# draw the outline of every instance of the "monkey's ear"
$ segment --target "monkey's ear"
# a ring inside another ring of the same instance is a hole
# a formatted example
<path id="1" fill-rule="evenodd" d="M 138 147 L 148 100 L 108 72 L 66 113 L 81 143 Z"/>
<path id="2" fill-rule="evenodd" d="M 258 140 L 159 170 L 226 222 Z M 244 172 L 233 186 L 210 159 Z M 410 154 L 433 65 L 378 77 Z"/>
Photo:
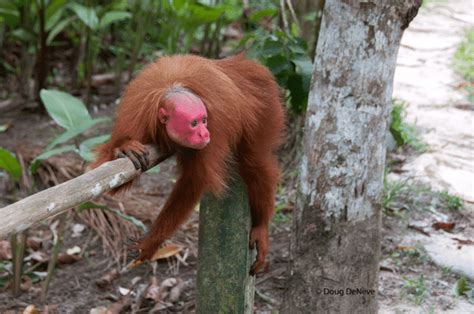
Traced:
<path id="1" fill-rule="evenodd" d="M 167 124 L 167 123 L 169 120 L 169 115 L 166 110 L 165 108 L 161 107 L 159 110 L 159 119 L 162 124 Z"/>

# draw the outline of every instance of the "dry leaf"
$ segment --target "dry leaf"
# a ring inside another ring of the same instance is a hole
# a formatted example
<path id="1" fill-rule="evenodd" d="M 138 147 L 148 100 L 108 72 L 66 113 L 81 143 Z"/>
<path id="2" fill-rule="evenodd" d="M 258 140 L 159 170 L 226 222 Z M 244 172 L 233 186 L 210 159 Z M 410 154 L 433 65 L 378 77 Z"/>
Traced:
<path id="1" fill-rule="evenodd" d="M 176 302 L 178 301 L 185 286 L 185 284 L 183 280 L 179 278 L 177 279 L 177 283 L 171 290 L 168 297 L 168 301 L 172 302 Z"/>
<path id="2" fill-rule="evenodd" d="M 75 246 L 71 248 L 66 250 L 66 253 L 70 255 L 74 255 L 82 253 L 81 252 L 81 248 L 79 246 Z"/>
<path id="3" fill-rule="evenodd" d="M 158 249 L 153 255 L 150 261 L 154 261 L 167 258 L 174 256 L 182 250 L 184 249 L 184 247 L 179 245 L 171 244 L 164 247 Z M 142 262 L 144 261 L 135 259 L 131 263 L 127 265 L 127 269 L 132 269 L 144 263 Z"/>
<path id="4" fill-rule="evenodd" d="M 430 237 L 430 234 L 427 232 L 421 227 L 413 225 L 408 225 L 408 228 L 411 229 L 412 229 L 429 237 Z"/>
<path id="5" fill-rule="evenodd" d="M 23 314 L 38 314 L 40 313 L 34 305 L 30 305 L 28 306 L 27 306 L 23 312 Z"/>
<path id="6" fill-rule="evenodd" d="M 41 263 L 46 263 L 50 260 L 50 256 L 44 252 L 42 251 L 36 251 L 34 252 L 25 258 L 25 262 L 26 261 L 32 260 L 37 262 L 38 263 L 43 264 Z"/>
<path id="7" fill-rule="evenodd" d="M 409 251 L 416 250 L 416 247 L 412 246 L 408 246 L 398 245 L 396 246 L 396 250 L 405 251 Z"/>
<path id="8" fill-rule="evenodd" d="M 118 269 L 116 268 L 114 268 L 104 275 L 99 279 L 96 281 L 96 285 L 100 288 L 105 288 L 112 283 L 112 281 L 119 277 L 120 273 Z"/>
<path id="9" fill-rule="evenodd" d="M 451 238 L 456 241 L 460 244 L 465 245 L 474 245 L 474 241 L 467 239 Z"/>
<path id="10" fill-rule="evenodd" d="M 132 300 L 129 296 L 125 296 L 117 302 L 110 304 L 107 309 L 107 314 L 118 314 L 124 312 L 127 307 L 129 307 L 132 302 Z"/>
<path id="11" fill-rule="evenodd" d="M 152 277 L 151 279 L 151 283 L 149 287 L 147 292 L 146 297 L 148 299 L 154 300 L 155 302 L 159 302 L 161 298 L 160 293 L 160 288 L 158 284 L 158 280 L 156 277 Z"/>
<path id="12" fill-rule="evenodd" d="M 41 238 L 37 237 L 28 237 L 26 243 L 27 247 L 33 250 L 33 251 L 37 251 L 37 250 L 41 249 L 42 245 L 43 242 Z"/>
<path id="13" fill-rule="evenodd" d="M 0 243 L 0 261 L 5 260 L 10 260 L 12 257 L 11 246 L 9 241 L 5 240 L 1 240 Z"/>
<path id="14" fill-rule="evenodd" d="M 173 256 L 180 252 L 183 248 L 184 247 L 177 245 L 171 244 L 157 250 L 154 254 L 151 259 L 153 261 L 168 258 Z"/>
<path id="15" fill-rule="evenodd" d="M 92 308 L 89 313 L 90 314 L 107 314 L 107 308 L 103 306 L 100 307 L 94 308 Z"/>
<path id="16" fill-rule="evenodd" d="M 58 254 L 58 263 L 61 264 L 72 264 L 80 260 L 81 259 L 80 256 L 67 254 L 67 253 L 62 252 Z"/>
<path id="17" fill-rule="evenodd" d="M 453 222 L 448 223 L 442 222 L 437 222 L 432 225 L 432 227 L 436 230 L 437 230 L 441 229 L 448 232 L 452 230 L 455 226 L 455 223 Z"/>

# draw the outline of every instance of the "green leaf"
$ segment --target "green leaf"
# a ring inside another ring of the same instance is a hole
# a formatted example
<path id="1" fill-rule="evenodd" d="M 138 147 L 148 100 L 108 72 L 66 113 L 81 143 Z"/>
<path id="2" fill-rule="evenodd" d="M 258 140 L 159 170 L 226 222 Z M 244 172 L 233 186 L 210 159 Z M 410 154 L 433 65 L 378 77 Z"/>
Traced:
<path id="1" fill-rule="evenodd" d="M 254 23 L 258 23 L 262 18 L 276 15 L 278 12 L 279 11 L 275 8 L 267 8 L 265 9 L 254 11 L 250 14 L 249 18 L 250 22 Z"/>
<path id="2" fill-rule="evenodd" d="M 284 46 L 282 42 L 268 38 L 264 43 L 261 53 L 264 56 L 268 57 L 280 55 L 284 52 Z"/>
<path id="3" fill-rule="evenodd" d="M 290 91 L 291 97 L 291 107 L 295 113 L 299 113 L 303 112 L 306 108 L 307 101 L 308 97 L 308 93 L 304 90 L 303 81 L 301 75 L 294 73 L 289 77 L 287 86 Z"/>
<path id="4" fill-rule="evenodd" d="M 17 8 L 13 2 L 12 1 L 4 0 L 0 0 L 0 17 L 2 17 L 10 28 L 13 29 L 18 26 L 19 20 L 19 12 Z"/>
<path id="5" fill-rule="evenodd" d="M 147 231 L 147 227 L 139 220 L 132 216 L 126 214 L 121 211 L 108 207 L 108 206 L 95 203 L 88 201 L 78 206 L 78 210 L 80 211 L 88 209 L 100 209 L 109 211 L 113 213 L 119 217 L 134 224 L 136 226 L 146 232 Z"/>
<path id="6" fill-rule="evenodd" d="M 267 66 L 275 76 L 277 76 L 281 73 L 285 71 L 291 71 L 291 65 L 286 57 L 281 55 L 276 55 L 278 56 L 273 56 L 269 58 L 265 62 Z"/>
<path id="7" fill-rule="evenodd" d="M 76 17 L 72 16 L 60 22 L 53 27 L 49 33 L 47 39 L 47 45 L 50 45 L 51 43 L 57 35 L 63 31 L 70 23 L 76 19 Z"/>
<path id="8" fill-rule="evenodd" d="M 66 0 L 51 0 L 47 5 L 47 6 L 45 14 L 46 24 L 48 24 L 48 22 L 52 17 L 58 13 L 58 12 L 63 11 L 66 6 Z"/>
<path id="9" fill-rule="evenodd" d="M 0 133 L 4 132 L 8 129 L 9 125 L 7 124 L 2 124 L 4 125 L 0 125 Z"/>
<path id="10" fill-rule="evenodd" d="M 222 7 L 210 7 L 198 4 L 194 4 L 190 3 L 189 9 L 191 14 L 188 20 L 193 24 L 203 24 L 208 23 L 215 22 L 225 13 L 225 9 Z"/>
<path id="11" fill-rule="evenodd" d="M 94 158 L 93 149 L 98 145 L 104 143 L 109 140 L 110 136 L 111 135 L 102 135 L 96 137 L 90 138 L 82 142 L 79 147 L 79 153 L 82 158 L 87 161 L 92 161 Z"/>
<path id="12" fill-rule="evenodd" d="M 98 20 L 97 14 L 94 8 L 84 6 L 76 3 L 71 3 L 70 7 L 83 23 L 87 26 L 92 30 L 97 30 L 97 29 L 99 25 L 99 18 Z"/>
<path id="13" fill-rule="evenodd" d="M 303 88 L 305 93 L 309 93 L 309 89 L 312 76 L 313 69 L 313 65 L 310 58 L 307 56 L 300 55 L 302 56 L 297 56 L 291 60 L 295 65 L 296 69 L 296 72 L 301 75 L 303 82 Z"/>
<path id="14" fill-rule="evenodd" d="M 36 173 L 42 160 L 44 160 L 52 156 L 71 151 L 75 151 L 76 147 L 73 145 L 67 145 L 60 147 L 56 148 L 43 151 L 43 152 L 34 159 L 31 163 L 29 167 L 29 172 L 32 174 Z"/>
<path id="15" fill-rule="evenodd" d="M 468 281 L 467 281 L 466 277 L 462 276 L 455 284 L 454 289 L 454 294 L 457 296 L 461 296 L 465 294 L 470 290 Z"/>
<path id="16" fill-rule="evenodd" d="M 148 173 L 159 173 L 161 171 L 160 166 L 161 165 L 157 165 L 151 168 L 146 171 Z"/>
<path id="17" fill-rule="evenodd" d="M 111 120 L 108 118 L 99 118 L 95 119 L 91 119 L 87 121 L 76 127 L 69 129 L 68 130 L 57 137 L 47 146 L 46 150 L 50 150 L 51 149 L 57 145 L 65 142 L 81 134 L 88 129 L 95 125 L 99 123 L 105 122 Z"/>
<path id="18" fill-rule="evenodd" d="M 70 129 L 74 127 L 77 127 L 90 120 L 91 118 L 83 102 L 69 94 L 60 91 L 43 89 L 40 93 L 40 96 L 44 104 L 49 115 L 57 124 L 66 129 Z"/>
<path id="19" fill-rule="evenodd" d="M 120 21 L 131 18 L 131 14 L 129 12 L 123 11 L 111 11 L 104 14 L 100 21 L 100 28 L 103 29 L 110 25 L 111 24 Z"/>
<path id="20" fill-rule="evenodd" d="M 17 182 L 19 181 L 22 175 L 22 171 L 21 166 L 14 154 L 5 149 L 1 148 L 0 149 L 0 169 L 2 169 L 6 171 L 16 183 Z"/>

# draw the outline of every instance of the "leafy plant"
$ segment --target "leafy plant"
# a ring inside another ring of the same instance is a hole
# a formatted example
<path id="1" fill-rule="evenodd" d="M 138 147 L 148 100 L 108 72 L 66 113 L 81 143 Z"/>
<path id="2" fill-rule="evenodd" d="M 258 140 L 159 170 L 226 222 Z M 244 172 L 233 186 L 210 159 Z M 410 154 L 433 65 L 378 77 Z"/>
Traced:
<path id="1" fill-rule="evenodd" d="M 5 149 L 0 147 L 0 170 L 3 170 L 8 173 L 13 180 L 13 181 L 17 182 L 21 179 L 22 173 L 22 169 L 20 164 L 14 154 Z"/>
<path id="2" fill-rule="evenodd" d="M 471 28 L 467 33 L 465 38 L 458 48 L 455 54 L 454 59 L 455 68 L 458 73 L 467 81 L 466 88 L 468 92 L 468 96 L 471 103 L 474 103 L 474 28 Z"/>
<path id="3" fill-rule="evenodd" d="M 313 66 L 308 54 L 308 48 L 306 42 L 300 37 L 280 31 L 276 31 L 271 34 L 264 34 L 256 32 L 247 36 L 242 43 L 244 45 L 251 43 L 247 51 L 248 56 L 259 60 L 270 69 L 280 85 L 288 91 L 290 107 L 293 112 L 298 113 L 303 113 L 306 109 Z"/>
<path id="4" fill-rule="evenodd" d="M 413 125 L 408 124 L 404 121 L 406 117 L 406 103 L 402 101 L 398 100 L 394 100 L 392 108 L 391 117 L 391 121 L 389 130 L 395 141 L 399 147 L 405 145 L 409 146 L 418 151 L 422 151 L 427 149 L 427 145 L 421 141 L 419 134 Z"/>
<path id="5" fill-rule="evenodd" d="M 453 195 L 446 191 L 444 191 L 438 194 L 441 198 L 441 200 L 445 202 L 448 209 L 451 210 L 459 210 L 464 208 L 464 204 L 462 200 L 459 196 Z"/>
<path id="6" fill-rule="evenodd" d="M 57 146 L 67 142 L 73 139 L 76 140 L 78 136 L 97 124 L 110 121 L 108 118 L 102 118 L 92 119 L 83 102 L 69 94 L 63 92 L 52 90 L 42 90 L 40 94 L 42 100 L 45 105 L 47 112 L 54 121 L 66 131 L 53 139 L 43 152 L 35 158 L 30 167 L 30 170 L 33 174 L 39 166 L 39 162 L 52 156 L 66 152 L 75 152 L 81 156 L 84 160 L 89 161 L 92 159 L 92 151 L 93 147 L 108 140 L 109 136 L 105 135 L 90 138 L 80 143 L 75 141 L 75 145 L 67 145 Z"/>
<path id="7" fill-rule="evenodd" d="M 412 300 L 417 304 L 421 304 L 427 292 L 427 290 L 425 284 L 425 280 L 423 275 L 419 275 L 418 279 L 411 279 L 407 277 L 403 276 L 404 284 L 404 288 L 408 294 L 412 296 Z"/>

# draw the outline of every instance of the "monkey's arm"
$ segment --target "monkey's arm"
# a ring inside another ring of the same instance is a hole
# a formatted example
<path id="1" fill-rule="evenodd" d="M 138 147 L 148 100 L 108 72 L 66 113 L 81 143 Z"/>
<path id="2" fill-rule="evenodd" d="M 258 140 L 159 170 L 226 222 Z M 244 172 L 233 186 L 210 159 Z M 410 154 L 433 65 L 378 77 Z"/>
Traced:
<path id="1" fill-rule="evenodd" d="M 157 218 L 153 223 L 147 235 L 139 242 L 138 247 L 140 251 L 139 256 L 136 260 L 149 260 L 161 244 L 172 235 L 179 226 L 185 222 L 198 202 L 205 188 L 205 183 L 201 176 L 195 173 L 191 173 L 183 171 L 183 173 L 177 182 L 171 194 Z"/>

